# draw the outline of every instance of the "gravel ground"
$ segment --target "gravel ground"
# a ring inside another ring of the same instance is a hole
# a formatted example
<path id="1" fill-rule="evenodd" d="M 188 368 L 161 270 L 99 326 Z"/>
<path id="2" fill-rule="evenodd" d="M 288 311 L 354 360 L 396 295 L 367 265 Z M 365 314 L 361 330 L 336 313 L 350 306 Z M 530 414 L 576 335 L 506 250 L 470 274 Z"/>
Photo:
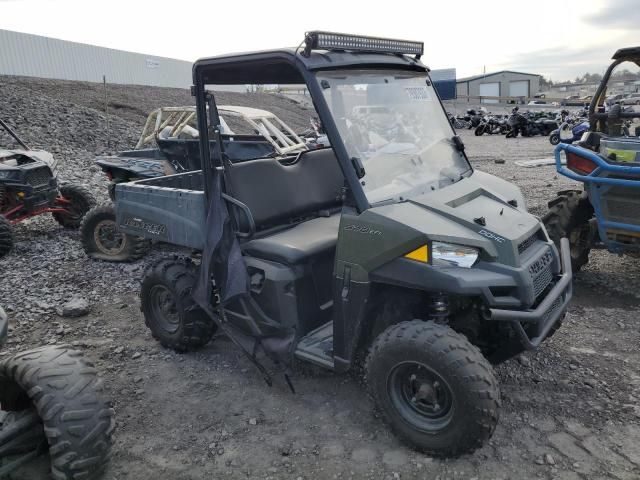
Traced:
<path id="1" fill-rule="evenodd" d="M 136 293 L 145 265 L 175 250 L 167 246 L 156 247 L 149 257 L 127 266 L 87 260 L 80 248 L 76 232 L 63 230 L 51 218 L 39 217 L 17 226 L 18 243 L 13 253 L 0 261 L 0 300 L 11 317 L 10 341 L 0 355 L 48 343 L 70 343 L 83 349 L 102 373 L 118 419 L 115 449 L 106 479 L 199 479 L 203 478 L 342 479 L 355 478 L 388 479 L 640 479 L 640 397 L 640 330 L 637 318 L 640 287 L 640 262 L 596 250 L 575 283 L 575 297 L 562 329 L 537 352 L 525 354 L 497 368 L 503 395 L 501 419 L 493 439 L 479 451 L 455 460 L 435 460 L 405 448 L 378 419 L 357 378 L 300 366 L 295 382 L 298 393 L 293 396 L 281 381 L 269 389 L 249 364 L 225 338 L 217 338 L 198 353 L 179 355 L 158 346 L 144 326 Z M 94 154 L 131 145 L 136 139 L 146 111 L 158 106 L 186 103 L 185 91 L 136 87 L 114 87 L 126 107 L 110 117 L 112 132 L 120 131 L 118 143 L 107 147 L 104 133 L 88 134 L 104 125 L 104 114 L 96 110 L 100 90 L 97 86 L 0 77 L 0 111 L 30 142 L 50 149 L 62 162 L 61 177 L 87 184 L 104 199 L 107 184 L 92 163 Z M 548 166 L 530 169 L 514 166 L 514 160 L 551 157 L 552 148 L 545 138 L 476 137 L 461 131 L 473 166 L 521 185 L 533 213 L 541 215 L 556 191 L 572 184 Z M 92 309 L 88 315 L 74 319 L 59 317 L 55 310 L 75 295 L 88 299 Z M 38 465 L 14 478 L 42 478 Z M 268 108 L 274 102 L 287 107 L 291 102 L 267 95 L 269 104 L 251 103 Z"/>

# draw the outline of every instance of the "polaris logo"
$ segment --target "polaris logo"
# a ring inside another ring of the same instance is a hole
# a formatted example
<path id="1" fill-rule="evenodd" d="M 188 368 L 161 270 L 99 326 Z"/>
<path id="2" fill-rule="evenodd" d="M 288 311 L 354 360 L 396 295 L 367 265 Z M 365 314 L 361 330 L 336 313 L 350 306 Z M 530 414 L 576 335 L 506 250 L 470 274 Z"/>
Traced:
<path id="1" fill-rule="evenodd" d="M 501 244 L 505 242 L 505 239 L 489 231 L 483 229 L 478 232 L 479 234 L 496 242 Z"/>
<path id="2" fill-rule="evenodd" d="M 345 232 L 346 231 L 352 231 L 358 233 L 367 234 L 377 236 L 381 236 L 382 232 L 379 230 L 375 230 L 365 226 L 362 226 L 353 224 L 349 224 L 344 227 Z"/>

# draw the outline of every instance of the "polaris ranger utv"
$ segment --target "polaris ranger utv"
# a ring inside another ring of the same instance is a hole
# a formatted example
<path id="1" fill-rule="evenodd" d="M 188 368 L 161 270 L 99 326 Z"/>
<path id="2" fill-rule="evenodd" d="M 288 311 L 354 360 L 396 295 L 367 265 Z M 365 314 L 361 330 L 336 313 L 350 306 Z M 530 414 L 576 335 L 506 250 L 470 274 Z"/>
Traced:
<path id="1" fill-rule="evenodd" d="M 13 247 L 14 238 L 12 225 L 38 215 L 51 213 L 56 221 L 65 228 L 78 228 L 84 215 L 96 204 L 95 199 L 85 188 L 75 185 L 58 185 L 57 176 L 57 162 L 49 152 L 30 149 L 4 121 L 0 118 L 0 134 L 4 130 L 21 149 L 0 149 L 0 258 L 9 253 Z"/>
<path id="2" fill-rule="evenodd" d="M 297 358 L 340 373 L 353 369 L 359 357 L 366 354 L 365 375 L 370 393 L 392 429 L 412 447 L 432 455 L 455 456 L 478 448 L 491 437 L 499 417 L 500 391 L 491 366 L 528 349 L 534 349 L 558 328 L 572 296 L 568 244 L 562 241 L 560 254 L 536 217 L 527 213 L 525 201 L 518 187 L 471 167 L 430 79 L 428 68 L 420 62 L 423 43 L 312 31 L 305 36 L 305 47 L 199 59 L 193 69 L 203 171 L 116 185 L 116 216 L 121 231 L 203 250 L 199 267 L 186 258 L 163 259 L 148 269 L 141 286 L 141 307 L 152 334 L 164 345 L 182 352 L 205 345 L 218 328 L 233 340 L 270 381 L 271 375 L 259 360 L 256 351 L 286 367 Z M 205 89 L 208 84 L 306 84 L 332 147 L 233 163 L 219 147 L 210 157 L 209 136 L 221 135 L 214 95 Z M 360 113 L 373 105 L 382 117 L 373 121 Z"/>
<path id="3" fill-rule="evenodd" d="M 48 453 L 51 461 L 51 474 L 56 480 L 91 479 L 97 478 L 103 471 L 108 459 L 114 425 L 113 411 L 100 395 L 101 381 L 92 365 L 83 358 L 81 353 L 62 346 L 47 346 L 7 356 L 0 360 L 0 478 L 25 478 L 16 476 L 22 469 L 33 464 L 35 458 Z M 8 320 L 5 312 L 0 306 L 0 350 L 7 339 Z"/>

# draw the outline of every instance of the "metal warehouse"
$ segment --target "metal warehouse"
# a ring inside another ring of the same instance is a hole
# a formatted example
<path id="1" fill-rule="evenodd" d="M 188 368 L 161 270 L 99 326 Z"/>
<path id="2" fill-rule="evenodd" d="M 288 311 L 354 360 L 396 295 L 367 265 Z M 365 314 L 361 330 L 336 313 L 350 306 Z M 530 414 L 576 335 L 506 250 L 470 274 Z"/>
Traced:
<path id="1" fill-rule="evenodd" d="M 0 75 L 30 76 L 55 79 L 102 82 L 105 75 L 107 83 L 130 84 L 185 88 L 191 85 L 191 62 L 118 50 L 0 29 Z"/>
<path id="2" fill-rule="evenodd" d="M 497 72 L 478 75 L 465 78 L 457 79 L 456 84 L 457 97 L 462 100 L 468 97 L 467 100 L 472 103 L 477 101 L 480 96 L 482 102 L 483 103 L 498 103 L 498 99 L 481 97 L 532 97 L 539 93 L 540 83 L 540 75 L 527 73 L 504 70 Z"/>

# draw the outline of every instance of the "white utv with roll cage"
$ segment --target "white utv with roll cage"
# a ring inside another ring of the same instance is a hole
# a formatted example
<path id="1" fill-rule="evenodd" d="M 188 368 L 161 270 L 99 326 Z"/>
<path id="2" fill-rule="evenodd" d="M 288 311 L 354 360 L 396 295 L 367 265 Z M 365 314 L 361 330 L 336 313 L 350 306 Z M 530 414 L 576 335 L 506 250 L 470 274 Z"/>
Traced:
<path id="1" fill-rule="evenodd" d="M 303 49 L 289 49 L 207 58 L 194 63 L 193 73 L 203 171 L 117 185 L 115 194 L 118 226 L 123 232 L 203 250 L 203 259 L 199 267 L 185 259 L 163 259 L 148 270 L 142 282 L 141 305 L 147 325 L 162 344 L 183 352 L 207 343 L 217 328 L 223 331 L 270 377 L 255 355 L 261 352 L 285 367 L 296 358 L 339 372 L 352 369 L 360 354 L 366 355 L 365 374 L 370 393 L 394 432 L 411 446 L 432 455 L 453 456 L 474 450 L 491 436 L 498 420 L 501 395 L 491 366 L 537 346 L 558 328 L 571 298 L 571 273 L 566 239 L 559 253 L 538 219 L 528 213 L 520 189 L 505 181 L 471 168 L 460 139 L 455 135 L 421 58 L 422 43 L 310 31 Z M 213 94 L 206 90 L 208 84 L 306 84 L 332 147 L 233 163 L 220 147 L 210 156 L 209 136 L 220 137 L 220 123 Z M 375 107 L 376 117 L 367 116 L 367 107 Z"/>

